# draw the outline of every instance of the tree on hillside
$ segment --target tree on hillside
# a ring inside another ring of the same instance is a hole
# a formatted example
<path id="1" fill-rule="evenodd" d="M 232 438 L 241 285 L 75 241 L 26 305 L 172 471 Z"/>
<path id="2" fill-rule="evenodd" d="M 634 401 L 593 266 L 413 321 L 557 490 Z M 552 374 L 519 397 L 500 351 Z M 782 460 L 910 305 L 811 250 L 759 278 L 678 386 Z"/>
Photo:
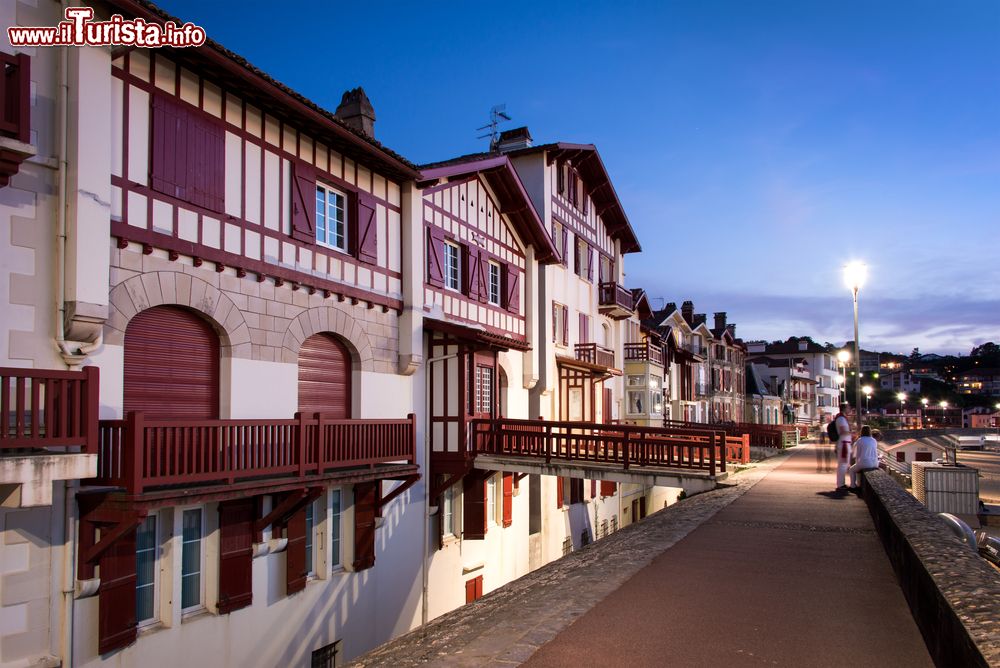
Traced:
<path id="1" fill-rule="evenodd" d="M 991 358 L 996 357 L 1000 357 L 1000 346 L 999 346 L 993 342 L 988 342 L 973 348 L 970 354 L 971 357 L 987 357 Z"/>
<path id="2" fill-rule="evenodd" d="M 909 356 L 910 361 L 911 360 L 917 360 L 920 356 L 919 347 L 914 347 L 916 348 L 913 348 Z"/>

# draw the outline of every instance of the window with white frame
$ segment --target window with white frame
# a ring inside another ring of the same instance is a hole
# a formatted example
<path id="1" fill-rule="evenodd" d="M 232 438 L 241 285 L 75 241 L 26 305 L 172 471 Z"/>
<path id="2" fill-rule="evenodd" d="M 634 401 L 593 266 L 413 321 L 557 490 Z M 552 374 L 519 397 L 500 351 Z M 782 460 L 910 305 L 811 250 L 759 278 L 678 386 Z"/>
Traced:
<path id="1" fill-rule="evenodd" d="M 316 238 L 319 243 L 346 252 L 348 248 L 346 202 L 346 196 L 338 191 L 317 182 L 316 191 Z"/>
<path id="2" fill-rule="evenodd" d="M 477 364 L 476 368 L 475 387 L 476 391 L 475 396 L 475 413 L 492 414 L 492 407 L 493 371 L 492 367 Z"/>
<path id="3" fill-rule="evenodd" d="M 488 516 L 488 523 L 491 527 L 497 524 L 496 501 L 498 497 L 496 488 L 497 486 L 497 475 L 495 474 L 489 477 L 487 481 L 487 495 L 485 509 Z"/>
<path id="4" fill-rule="evenodd" d="M 645 390 L 646 380 L 646 376 L 641 374 L 629 374 L 626 378 L 627 391 L 626 394 L 627 403 L 626 412 L 631 415 L 642 415 L 646 414 Z"/>
<path id="5" fill-rule="evenodd" d="M 181 603 L 182 612 L 202 607 L 203 603 L 203 566 L 204 562 L 203 537 L 203 518 L 204 514 L 201 508 L 183 510 L 182 516 Z"/>
<path id="6" fill-rule="evenodd" d="M 457 291 L 461 289 L 460 250 L 459 245 L 446 241 L 444 244 L 444 271 L 445 287 Z"/>
<path id="7" fill-rule="evenodd" d="M 489 271 L 488 297 L 489 303 L 496 306 L 501 306 L 501 268 L 498 263 L 491 261 L 488 263 Z"/>
<path id="8" fill-rule="evenodd" d="M 650 412 L 652 414 L 657 415 L 662 413 L 663 403 L 662 378 L 660 376 L 650 375 L 649 380 L 650 402 L 649 400 Z"/>
<path id="9" fill-rule="evenodd" d="M 452 485 L 442 492 L 441 507 L 442 536 L 455 536 L 454 505 L 455 485 Z"/>
<path id="10" fill-rule="evenodd" d="M 157 526 L 157 514 L 150 514 L 139 525 L 136 532 L 136 620 L 139 625 L 148 624 L 154 622 L 156 618 L 157 596 L 156 565 L 158 553 Z"/>
<path id="11" fill-rule="evenodd" d="M 306 572 L 307 576 L 311 576 L 315 574 L 313 547 L 313 538 L 315 521 L 314 510 L 314 504 L 310 502 L 305 506 L 305 558 Z"/>
<path id="12" fill-rule="evenodd" d="M 339 489 L 330 491 L 330 510 L 331 560 L 331 566 L 335 568 L 341 567 L 342 563 L 341 550 L 341 492 Z"/>

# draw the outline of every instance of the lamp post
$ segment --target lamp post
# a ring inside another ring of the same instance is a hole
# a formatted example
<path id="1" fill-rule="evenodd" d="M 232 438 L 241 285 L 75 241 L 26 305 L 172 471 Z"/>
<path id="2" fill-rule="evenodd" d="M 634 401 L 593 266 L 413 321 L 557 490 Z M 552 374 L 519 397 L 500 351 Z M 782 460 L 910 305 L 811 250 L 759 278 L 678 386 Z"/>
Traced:
<path id="1" fill-rule="evenodd" d="M 926 410 L 929 403 L 929 399 L 925 397 L 920 399 L 920 401 L 923 407 L 923 413 L 922 417 L 921 426 L 925 426 L 926 420 Z"/>
<path id="2" fill-rule="evenodd" d="M 939 405 L 942 409 L 942 419 L 941 417 L 942 426 L 947 426 L 947 417 L 946 413 L 948 406 L 948 401 L 941 401 Z"/>
<path id="3" fill-rule="evenodd" d="M 860 399 L 861 395 L 860 372 L 860 354 L 858 312 L 858 294 L 867 276 L 867 266 L 860 262 L 852 262 L 844 267 L 844 278 L 845 284 L 851 291 L 853 299 L 854 315 L 854 357 L 857 380 L 855 387 L 856 426 L 859 434 L 861 430 L 861 422 Z"/>
<path id="4" fill-rule="evenodd" d="M 840 400 L 842 402 L 846 400 L 846 364 L 850 357 L 850 353 L 846 350 L 840 350 L 837 354 L 837 359 L 840 365 L 841 372 L 838 377 L 838 381 L 840 385 L 840 389 L 843 396 Z"/>
<path id="5" fill-rule="evenodd" d="M 864 393 L 866 402 L 866 416 L 870 416 L 870 410 L 869 403 L 870 397 L 873 392 L 873 388 L 869 385 L 862 386 L 862 392 Z"/>
<path id="6" fill-rule="evenodd" d="M 905 428 L 905 419 L 904 415 L 905 407 L 905 401 L 907 397 L 906 392 L 898 392 L 897 397 L 900 403 L 900 424 L 901 428 Z"/>

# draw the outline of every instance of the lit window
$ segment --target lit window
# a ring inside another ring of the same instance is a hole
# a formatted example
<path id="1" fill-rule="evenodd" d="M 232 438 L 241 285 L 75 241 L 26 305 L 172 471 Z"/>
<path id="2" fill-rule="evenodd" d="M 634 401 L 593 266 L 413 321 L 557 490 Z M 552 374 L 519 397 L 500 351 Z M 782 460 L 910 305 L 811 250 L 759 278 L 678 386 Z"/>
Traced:
<path id="1" fill-rule="evenodd" d="M 336 567 L 341 566 L 341 490 L 333 490 L 330 492 L 331 500 L 330 531 L 331 537 L 331 566 Z"/>
<path id="2" fill-rule="evenodd" d="M 445 287 L 454 290 L 460 290 L 460 255 L 458 245 L 450 242 L 445 242 L 444 247 L 444 259 Z"/>
<path id="3" fill-rule="evenodd" d="M 496 306 L 500 306 L 501 302 L 501 269 L 499 264 L 494 262 L 489 262 L 489 293 L 488 295 L 489 303 Z"/>
<path id="4" fill-rule="evenodd" d="M 316 237 L 318 242 L 345 252 L 348 250 L 347 239 L 346 198 L 344 194 L 317 183 L 316 192 Z"/>
<path id="5" fill-rule="evenodd" d="M 139 624 L 153 621 L 155 616 L 156 600 L 156 559 L 157 555 L 156 518 L 155 513 L 147 516 L 137 528 L 136 537 L 136 619 Z"/>
<path id="6" fill-rule="evenodd" d="M 202 572 L 203 558 L 202 543 L 203 531 L 202 527 L 203 511 L 199 509 L 184 510 L 182 517 L 182 550 L 181 603 L 182 611 L 202 606 Z"/>

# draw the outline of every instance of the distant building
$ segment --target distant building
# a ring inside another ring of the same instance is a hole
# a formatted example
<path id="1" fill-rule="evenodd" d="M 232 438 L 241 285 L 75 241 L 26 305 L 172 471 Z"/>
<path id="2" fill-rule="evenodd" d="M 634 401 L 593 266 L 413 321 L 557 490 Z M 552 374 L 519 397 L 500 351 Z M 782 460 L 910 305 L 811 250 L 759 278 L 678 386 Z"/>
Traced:
<path id="1" fill-rule="evenodd" d="M 786 387 L 781 395 L 788 404 L 793 404 L 791 410 L 796 420 L 813 424 L 824 424 L 838 412 L 840 393 L 838 366 L 835 353 L 805 337 L 792 337 L 783 342 L 768 343 L 761 341 L 747 342 L 747 360 L 759 367 L 758 371 L 765 382 L 770 381 L 772 376 L 791 380 L 791 385 Z M 776 373 L 781 367 L 796 369 L 794 373 Z M 804 387 L 803 378 L 811 380 L 807 391 Z M 797 385 L 799 390 L 798 399 L 794 398 Z M 771 388 L 779 387 L 772 383 Z M 786 404 L 786 414 L 789 408 Z"/>
<path id="2" fill-rule="evenodd" d="M 963 373 L 958 376 L 957 385 L 957 390 L 963 394 L 986 396 L 1000 396 L 1000 369 L 996 368 L 987 368 L 968 371 Z"/>
<path id="3" fill-rule="evenodd" d="M 919 379 L 907 371 L 897 371 L 889 373 L 883 373 L 879 378 L 882 389 L 896 392 L 917 393 L 921 392 L 921 384 Z"/>

